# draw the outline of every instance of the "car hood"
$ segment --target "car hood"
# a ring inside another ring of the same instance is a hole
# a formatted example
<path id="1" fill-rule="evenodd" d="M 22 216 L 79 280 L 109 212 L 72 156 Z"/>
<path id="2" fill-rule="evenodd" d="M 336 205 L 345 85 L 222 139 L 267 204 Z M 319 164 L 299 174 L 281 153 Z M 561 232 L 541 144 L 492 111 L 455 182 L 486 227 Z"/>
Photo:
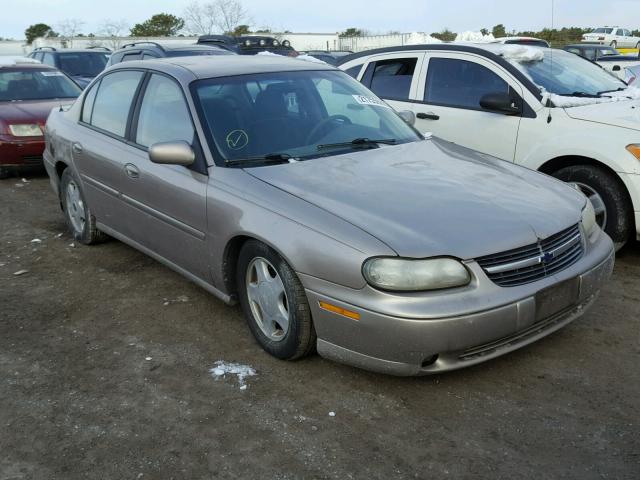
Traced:
<path id="1" fill-rule="evenodd" d="M 33 123 L 44 124 L 49 114 L 53 108 L 73 103 L 74 99 L 62 99 L 58 100 L 41 100 L 27 101 L 5 102 L 0 102 L 0 120 L 8 124 L 15 123 Z"/>
<path id="2" fill-rule="evenodd" d="M 637 130 L 640 130 L 640 100 L 626 100 L 617 102 L 603 103 L 567 108 L 565 110 L 568 116 L 575 119 Z"/>
<path id="3" fill-rule="evenodd" d="M 434 139 L 395 146 L 362 151 L 282 165 L 246 169 L 248 173 L 279 189 L 294 195 L 345 220 L 379 239 L 402 256 L 416 258 L 444 255 L 467 259 L 532 244 L 579 222 L 585 198 L 574 189 L 552 178 L 441 140 Z"/>

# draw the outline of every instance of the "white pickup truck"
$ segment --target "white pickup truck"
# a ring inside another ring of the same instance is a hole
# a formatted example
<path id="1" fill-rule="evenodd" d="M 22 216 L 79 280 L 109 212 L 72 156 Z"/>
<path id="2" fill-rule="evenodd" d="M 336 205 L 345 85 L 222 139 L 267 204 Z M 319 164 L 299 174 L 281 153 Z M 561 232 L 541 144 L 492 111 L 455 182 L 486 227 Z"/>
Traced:
<path id="1" fill-rule="evenodd" d="M 589 43 L 595 43 L 603 45 L 609 45 L 615 48 L 640 48 L 640 37 L 633 36 L 630 30 L 617 27 L 601 27 L 595 29 L 591 32 L 583 35 L 582 42 Z"/>

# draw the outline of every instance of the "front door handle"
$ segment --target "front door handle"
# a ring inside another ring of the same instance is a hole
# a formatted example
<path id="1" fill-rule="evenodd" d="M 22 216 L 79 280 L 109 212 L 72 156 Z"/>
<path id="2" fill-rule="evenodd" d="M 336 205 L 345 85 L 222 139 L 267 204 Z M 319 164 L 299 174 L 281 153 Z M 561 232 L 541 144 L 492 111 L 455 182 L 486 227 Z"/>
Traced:
<path id="1" fill-rule="evenodd" d="M 131 164 L 126 164 L 124 168 L 126 173 L 128 177 L 133 178 L 138 178 L 139 176 L 139 171 L 137 167 L 135 165 Z"/>
<path id="2" fill-rule="evenodd" d="M 83 152 L 83 148 L 81 144 L 79 143 L 73 143 L 72 145 L 72 149 L 73 153 L 77 154 L 81 154 Z"/>
<path id="3" fill-rule="evenodd" d="M 432 120 L 439 120 L 440 116 L 433 113 L 432 112 L 424 113 L 420 112 L 415 116 L 419 119 Z"/>

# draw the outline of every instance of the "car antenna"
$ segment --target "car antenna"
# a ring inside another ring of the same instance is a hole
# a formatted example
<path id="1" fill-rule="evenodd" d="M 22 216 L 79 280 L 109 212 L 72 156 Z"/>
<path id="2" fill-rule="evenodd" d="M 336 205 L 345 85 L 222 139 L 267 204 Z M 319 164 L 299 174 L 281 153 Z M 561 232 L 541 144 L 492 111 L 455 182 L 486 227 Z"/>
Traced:
<path id="1" fill-rule="evenodd" d="M 550 101 L 550 96 L 551 95 L 547 96 L 546 104 L 548 111 L 547 123 L 550 124 L 552 120 L 551 109 L 550 105 L 551 99 Z M 554 0 L 551 0 L 551 31 L 554 31 Z M 553 47 L 550 50 L 550 69 L 553 73 Z"/>

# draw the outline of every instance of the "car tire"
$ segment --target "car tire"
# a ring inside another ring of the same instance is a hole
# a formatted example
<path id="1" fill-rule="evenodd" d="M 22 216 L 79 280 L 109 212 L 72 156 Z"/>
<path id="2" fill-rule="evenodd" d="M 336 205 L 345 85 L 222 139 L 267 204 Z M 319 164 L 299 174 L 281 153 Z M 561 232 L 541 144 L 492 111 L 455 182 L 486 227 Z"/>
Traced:
<path id="1" fill-rule="evenodd" d="M 600 167 L 589 165 L 577 165 L 563 168 L 555 172 L 553 176 L 561 180 L 575 185 L 588 197 L 592 197 L 597 216 L 598 222 L 602 227 L 603 219 L 602 207 L 604 209 L 604 229 L 614 242 L 618 251 L 630 239 L 633 222 L 631 204 L 628 194 L 614 174 Z M 593 197 L 594 193 L 601 198 Z"/>
<path id="2" fill-rule="evenodd" d="M 8 169 L 4 168 L 0 168 L 0 179 L 6 179 L 10 177 L 11 176 L 11 172 Z"/>
<path id="3" fill-rule="evenodd" d="M 65 216 L 66 222 L 75 240 L 82 244 L 89 245 L 101 242 L 108 237 L 96 227 L 96 221 L 85 199 L 85 196 L 79 181 L 70 168 L 66 168 L 61 177 L 59 195 L 60 193 L 60 200 Z"/>
<path id="4" fill-rule="evenodd" d="M 616 41 L 612 41 L 610 45 L 612 48 L 616 49 L 617 47 L 617 43 Z"/>
<path id="5" fill-rule="evenodd" d="M 316 345 L 316 335 L 312 320 L 309 304 L 303 287 L 294 271 L 278 253 L 261 242 L 252 240 L 245 243 L 240 251 L 237 266 L 236 278 L 240 304 L 252 334 L 265 351 L 277 358 L 285 360 L 299 359 L 312 353 Z"/>

